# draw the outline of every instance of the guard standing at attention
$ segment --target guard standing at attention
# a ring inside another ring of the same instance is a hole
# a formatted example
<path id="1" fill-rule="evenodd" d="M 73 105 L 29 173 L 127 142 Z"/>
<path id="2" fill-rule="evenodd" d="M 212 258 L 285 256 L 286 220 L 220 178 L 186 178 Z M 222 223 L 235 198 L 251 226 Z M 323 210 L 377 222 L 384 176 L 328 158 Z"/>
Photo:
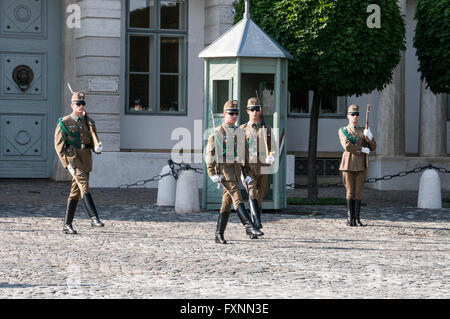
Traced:
<path id="1" fill-rule="evenodd" d="M 97 137 L 95 123 L 92 119 L 88 117 L 85 111 L 85 92 L 75 92 L 72 96 L 71 103 L 72 113 L 62 118 L 59 118 L 55 132 L 55 150 L 64 168 L 68 170 L 72 176 L 72 183 L 66 211 L 64 221 L 63 231 L 67 234 L 74 234 L 78 233 L 73 229 L 72 223 L 75 213 L 78 201 L 81 197 L 87 212 L 91 220 L 92 227 L 103 227 L 104 225 L 100 220 L 89 189 L 89 175 L 92 170 L 92 156 L 91 152 L 101 153 L 103 148 Z"/>
<path id="2" fill-rule="evenodd" d="M 249 122 L 243 124 L 239 127 L 244 130 L 246 137 L 246 141 L 248 161 L 248 173 L 251 179 L 248 185 L 249 201 L 252 221 L 258 229 L 262 228 L 261 216 L 262 208 L 262 201 L 268 190 L 268 174 L 262 174 L 261 167 L 273 164 L 275 162 L 275 158 L 272 152 L 270 152 L 271 133 L 269 128 L 261 121 L 261 116 L 263 111 L 261 105 L 256 97 L 248 99 L 247 106 L 247 113 L 249 117 Z M 242 181 L 245 185 L 245 176 L 242 176 Z"/>
<path id="3" fill-rule="evenodd" d="M 233 204 L 239 218 L 246 230 L 246 234 L 250 236 L 263 236 L 262 232 L 256 228 L 247 212 L 244 204 L 239 186 L 239 182 L 242 170 L 245 170 L 245 137 L 244 132 L 235 125 L 239 114 L 238 102 L 234 100 L 230 100 L 225 103 L 223 112 L 224 120 L 222 124 L 214 129 L 213 133 L 209 136 L 207 145 L 206 156 L 207 172 L 212 181 L 223 185 L 222 202 L 218 218 L 215 239 L 216 243 L 226 244 L 224 233 Z"/>
<path id="4" fill-rule="evenodd" d="M 349 105 L 347 115 L 348 125 L 339 129 L 339 134 L 340 142 L 344 150 L 339 170 L 342 171 L 344 185 L 346 189 L 347 211 L 347 225 L 352 226 L 358 225 L 363 226 L 360 220 L 361 192 L 365 180 L 367 167 L 366 166 L 365 156 L 376 149 L 376 143 L 371 132 L 370 128 L 366 129 L 362 127 L 358 126 L 359 114 L 359 105 Z"/>

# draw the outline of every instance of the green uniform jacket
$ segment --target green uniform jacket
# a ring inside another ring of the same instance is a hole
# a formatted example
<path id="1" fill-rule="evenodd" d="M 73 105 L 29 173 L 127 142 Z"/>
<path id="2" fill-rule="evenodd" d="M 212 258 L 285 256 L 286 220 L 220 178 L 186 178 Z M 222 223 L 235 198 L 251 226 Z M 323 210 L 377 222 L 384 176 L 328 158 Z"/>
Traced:
<path id="1" fill-rule="evenodd" d="M 355 127 L 348 125 L 341 128 L 338 131 L 340 142 L 344 150 L 339 170 L 344 171 L 366 171 L 365 162 L 365 155 L 367 154 L 361 152 L 362 147 L 368 147 L 372 151 L 376 151 L 376 143 L 374 138 L 370 141 L 368 146 L 363 146 L 364 140 L 364 127 Z"/>
<path id="2" fill-rule="evenodd" d="M 262 166 L 270 166 L 265 163 L 265 158 L 270 154 L 266 154 L 265 145 L 262 139 L 263 130 L 260 128 L 255 128 L 251 127 L 249 122 L 240 125 L 240 129 L 244 130 L 246 138 L 246 160 L 248 163 L 250 177 L 253 178 L 260 175 Z M 269 152 L 272 152 L 271 145 L 271 127 L 266 127 L 267 140 Z M 272 155 L 276 156 L 275 154 Z"/>
<path id="3" fill-rule="evenodd" d="M 76 121 L 71 114 L 62 118 L 62 124 L 71 135 L 76 135 L 79 131 L 79 141 L 74 141 L 75 139 L 68 137 L 65 141 L 62 137 L 67 135 L 61 127 L 59 123 L 58 124 L 55 131 L 55 150 L 64 168 L 66 168 L 69 164 L 75 169 L 80 169 L 86 172 L 92 172 L 92 156 L 91 152 L 93 148 L 92 137 L 88 125 L 85 120 L 77 119 Z M 73 147 L 68 147 L 73 142 Z"/>
<path id="4" fill-rule="evenodd" d="M 225 181 L 235 181 L 239 183 L 242 166 L 245 166 L 245 153 L 241 154 L 236 154 L 244 152 L 244 132 L 238 128 L 234 130 L 227 128 L 225 124 L 223 124 L 215 128 L 214 133 L 211 133 L 208 139 L 206 154 L 207 173 L 210 177 L 214 175 L 223 175 Z M 222 144 L 223 146 L 218 157 L 221 162 L 217 163 L 216 150 L 216 143 L 219 148 Z M 233 162 L 227 162 L 227 155 L 232 158 L 235 157 Z M 230 142 L 230 138 L 236 136 L 233 143 Z M 239 148 L 237 145 L 241 143 Z M 231 152 L 235 152 L 234 156 Z"/>

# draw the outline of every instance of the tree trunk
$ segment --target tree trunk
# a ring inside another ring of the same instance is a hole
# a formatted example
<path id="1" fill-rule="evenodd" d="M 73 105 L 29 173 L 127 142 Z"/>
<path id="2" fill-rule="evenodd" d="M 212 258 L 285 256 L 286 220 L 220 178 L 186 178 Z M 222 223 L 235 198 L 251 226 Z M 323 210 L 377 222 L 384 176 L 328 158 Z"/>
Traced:
<path id="1" fill-rule="evenodd" d="M 309 134 L 308 157 L 308 199 L 311 200 L 317 199 L 318 195 L 318 190 L 316 170 L 317 143 L 318 131 L 318 125 L 320 105 L 320 95 L 317 91 L 313 91 L 313 99 L 312 108 L 310 114 L 310 127 Z"/>

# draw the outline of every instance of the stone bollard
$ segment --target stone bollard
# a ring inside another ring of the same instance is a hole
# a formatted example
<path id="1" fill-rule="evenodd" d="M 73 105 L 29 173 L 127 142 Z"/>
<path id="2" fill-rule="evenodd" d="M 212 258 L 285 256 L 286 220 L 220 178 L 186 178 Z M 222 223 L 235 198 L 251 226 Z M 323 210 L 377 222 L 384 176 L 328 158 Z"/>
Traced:
<path id="1" fill-rule="evenodd" d="M 418 208 L 431 209 L 437 209 L 442 208 L 441 188 L 440 179 L 438 173 L 433 169 L 428 169 L 423 172 L 420 178 L 419 186 L 418 199 Z"/>
<path id="2" fill-rule="evenodd" d="M 158 185 L 157 204 L 159 206 L 175 206 L 176 186 L 176 181 L 172 174 L 164 177 L 160 180 Z M 169 165 L 167 165 L 162 168 L 160 175 L 164 175 L 172 171 Z"/>
<path id="3" fill-rule="evenodd" d="M 197 177 L 195 172 L 191 170 L 183 170 L 179 175 L 177 182 L 176 188 L 176 192 L 175 211 L 178 213 L 194 213 L 200 211 L 199 196 Z"/>

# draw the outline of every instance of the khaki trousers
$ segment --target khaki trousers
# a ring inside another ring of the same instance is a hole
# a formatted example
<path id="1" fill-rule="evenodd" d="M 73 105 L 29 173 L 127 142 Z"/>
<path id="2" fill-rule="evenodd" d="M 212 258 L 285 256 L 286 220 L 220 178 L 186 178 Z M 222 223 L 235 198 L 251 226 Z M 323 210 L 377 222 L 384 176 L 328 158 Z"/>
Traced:
<path id="1" fill-rule="evenodd" d="M 365 179 L 366 175 L 366 171 L 342 171 L 343 178 L 343 182 L 345 186 L 346 190 L 346 198 L 348 199 L 352 199 L 361 200 L 361 192 Z"/>
<path id="2" fill-rule="evenodd" d="M 89 173 L 79 169 L 75 169 L 75 175 L 71 176 L 73 177 L 71 187 L 69 198 L 69 199 L 73 200 L 77 200 L 84 196 L 84 194 L 89 193 Z"/>
<path id="3" fill-rule="evenodd" d="M 266 174 L 261 174 L 252 179 L 252 180 L 249 184 L 249 197 L 252 199 L 257 199 L 258 203 L 258 206 L 261 210 L 262 206 L 262 202 L 264 197 L 267 193 L 268 189 L 268 175 Z"/>
<path id="4" fill-rule="evenodd" d="M 233 203 L 235 210 L 239 204 L 243 202 L 243 201 L 240 189 L 238 183 L 235 181 L 222 181 L 222 184 L 224 188 L 223 191 L 222 199 L 222 203 L 220 211 L 223 212 L 230 212 Z"/>

